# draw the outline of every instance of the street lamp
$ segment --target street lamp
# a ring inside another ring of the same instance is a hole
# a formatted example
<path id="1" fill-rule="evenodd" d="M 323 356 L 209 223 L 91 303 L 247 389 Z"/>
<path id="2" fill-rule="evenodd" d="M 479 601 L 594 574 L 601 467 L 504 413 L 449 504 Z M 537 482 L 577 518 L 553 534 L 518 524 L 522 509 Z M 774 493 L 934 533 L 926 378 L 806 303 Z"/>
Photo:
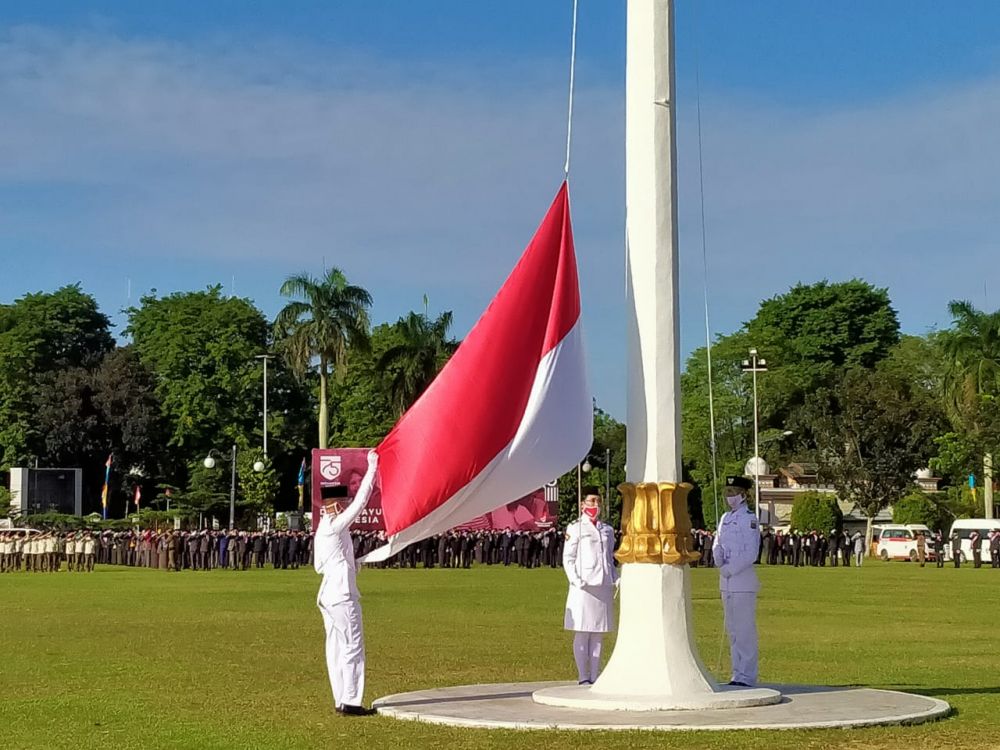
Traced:
<path id="1" fill-rule="evenodd" d="M 231 449 L 231 454 L 228 459 L 218 451 L 211 449 L 202 464 L 208 469 L 214 469 L 217 464 L 217 460 L 229 461 L 231 466 L 230 509 L 229 526 L 229 530 L 233 530 L 235 526 L 235 503 L 237 446 L 234 444 Z M 253 470 L 258 473 L 262 472 L 266 465 L 261 461 L 256 461 L 253 466 Z"/>
<path id="2" fill-rule="evenodd" d="M 753 380 L 754 441 L 754 468 L 755 490 L 755 512 L 759 526 L 761 521 L 760 512 L 759 464 L 760 460 L 759 451 L 759 428 L 757 382 L 757 372 L 767 372 L 767 363 L 765 359 L 758 357 L 757 348 L 749 348 L 750 358 L 742 361 L 742 372 L 751 372 Z"/>

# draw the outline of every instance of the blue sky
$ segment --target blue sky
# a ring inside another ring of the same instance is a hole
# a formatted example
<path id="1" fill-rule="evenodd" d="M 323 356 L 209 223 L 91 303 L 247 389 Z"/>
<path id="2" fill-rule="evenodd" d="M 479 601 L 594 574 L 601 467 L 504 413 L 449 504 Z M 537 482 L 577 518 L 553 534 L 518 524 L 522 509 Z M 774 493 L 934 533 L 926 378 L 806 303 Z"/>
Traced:
<path id="1" fill-rule="evenodd" d="M 0 235 L 0 301 L 78 281 L 121 323 L 130 278 L 133 296 L 223 283 L 273 315 L 282 302 L 275 291 L 286 274 L 335 264 L 373 291 L 377 320 L 392 320 L 430 298 L 432 310 L 454 309 L 458 336 L 468 329 L 512 266 L 558 186 L 561 175 L 570 0 L 263 2 L 159 3 L 8 0 L 0 8 Z M 960 297 L 995 308 L 1000 297 L 1000 139 L 1000 2 L 840 2 L 676 0 L 681 227 L 682 345 L 686 352 L 704 341 L 694 96 L 696 59 L 700 64 L 708 244 L 714 329 L 729 333 L 752 315 L 760 299 L 782 292 L 793 283 L 860 276 L 889 289 L 906 332 L 947 325 L 946 301 Z M 622 270 L 624 2 L 582 0 L 580 13 L 578 90 L 573 182 L 574 210 L 591 363 L 598 402 L 620 416 L 624 411 Z"/>

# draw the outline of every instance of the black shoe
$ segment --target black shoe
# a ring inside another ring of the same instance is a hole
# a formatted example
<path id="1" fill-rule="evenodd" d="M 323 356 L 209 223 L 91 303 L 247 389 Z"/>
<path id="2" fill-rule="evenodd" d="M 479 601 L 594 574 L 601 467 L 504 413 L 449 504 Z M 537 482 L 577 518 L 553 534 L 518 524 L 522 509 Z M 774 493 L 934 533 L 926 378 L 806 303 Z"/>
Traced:
<path id="1" fill-rule="evenodd" d="M 731 681 L 727 684 L 730 686 L 735 686 L 747 688 L 751 687 L 751 686 L 745 683 L 738 681 L 733 680 L 735 681 Z"/>
<path id="2" fill-rule="evenodd" d="M 588 680 L 583 680 L 578 682 L 578 685 L 592 685 L 593 683 L 592 681 Z"/>
<path id="3" fill-rule="evenodd" d="M 349 716 L 369 716 L 376 713 L 375 709 L 362 707 L 364 706 L 345 704 L 341 706 L 339 710 L 342 715 Z"/>

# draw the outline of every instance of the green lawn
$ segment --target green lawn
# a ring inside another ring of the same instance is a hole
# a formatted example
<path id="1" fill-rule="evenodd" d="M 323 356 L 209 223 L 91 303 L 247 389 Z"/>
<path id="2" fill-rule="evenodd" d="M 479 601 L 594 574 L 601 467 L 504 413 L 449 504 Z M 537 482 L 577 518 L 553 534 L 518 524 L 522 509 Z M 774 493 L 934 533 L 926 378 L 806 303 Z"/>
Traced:
<path id="1" fill-rule="evenodd" d="M 698 734 L 510 732 L 443 728 L 376 717 L 355 720 L 334 715 L 322 653 L 322 626 L 313 600 L 319 579 L 310 570 L 165 574 L 158 571 L 99 568 L 95 574 L 0 574 L 0 748 L 413 748 L 768 748 L 935 748 L 1000 746 L 1000 651 L 997 647 L 999 571 L 921 568 L 907 563 L 872 564 L 860 570 L 763 568 L 760 614 L 763 681 L 892 687 L 942 697 L 957 709 L 954 717 L 922 727 L 777 733 Z M 401 691 L 450 684 L 575 678 L 568 636 L 561 628 L 565 584 L 561 571 L 482 568 L 471 570 L 364 570 L 360 577 L 368 648 L 367 699 Z M 696 623 L 702 657 L 713 671 L 718 664 L 721 620 L 714 570 L 693 570 Z"/>

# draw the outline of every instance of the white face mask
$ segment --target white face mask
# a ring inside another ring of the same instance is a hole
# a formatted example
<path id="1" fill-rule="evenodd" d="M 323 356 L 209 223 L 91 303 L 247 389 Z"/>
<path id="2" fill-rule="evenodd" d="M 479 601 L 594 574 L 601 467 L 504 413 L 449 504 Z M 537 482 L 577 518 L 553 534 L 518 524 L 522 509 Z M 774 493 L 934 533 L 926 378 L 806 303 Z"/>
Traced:
<path id="1" fill-rule="evenodd" d="M 726 495 L 726 501 L 729 506 L 731 510 L 734 510 L 744 503 L 744 499 L 742 495 L 738 494 L 734 495 Z"/>

